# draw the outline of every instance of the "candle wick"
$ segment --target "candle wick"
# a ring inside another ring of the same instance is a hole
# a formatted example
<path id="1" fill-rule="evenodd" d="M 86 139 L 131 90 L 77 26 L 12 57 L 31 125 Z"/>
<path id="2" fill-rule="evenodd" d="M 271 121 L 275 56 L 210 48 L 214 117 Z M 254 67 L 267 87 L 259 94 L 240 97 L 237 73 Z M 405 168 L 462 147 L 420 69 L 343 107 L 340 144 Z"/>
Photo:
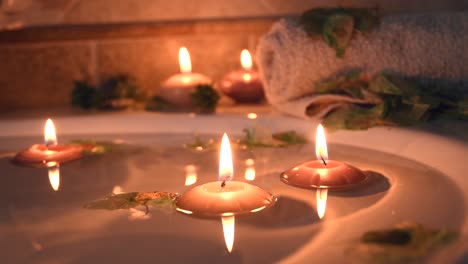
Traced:
<path id="1" fill-rule="evenodd" d="M 327 165 L 327 163 L 323 157 L 321 156 L 320 156 L 322 161 L 324 165 Z"/>
<path id="2" fill-rule="evenodd" d="M 232 176 L 228 176 L 222 181 L 221 186 L 221 187 L 225 187 L 226 183 L 226 181 L 230 179 L 231 177 Z"/>

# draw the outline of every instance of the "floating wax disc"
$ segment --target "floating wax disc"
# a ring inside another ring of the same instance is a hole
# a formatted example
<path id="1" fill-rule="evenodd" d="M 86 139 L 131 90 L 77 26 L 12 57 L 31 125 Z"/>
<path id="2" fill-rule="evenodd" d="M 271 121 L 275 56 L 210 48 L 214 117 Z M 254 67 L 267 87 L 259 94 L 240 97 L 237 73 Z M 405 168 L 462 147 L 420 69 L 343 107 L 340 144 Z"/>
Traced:
<path id="1" fill-rule="evenodd" d="M 365 183 L 368 177 L 365 173 L 358 169 L 345 163 L 337 161 L 328 161 L 326 165 L 321 161 L 316 160 L 307 162 L 281 173 L 280 178 L 284 183 L 297 187 L 309 189 L 321 188 L 336 189 L 336 190 L 353 188 Z"/>
<path id="2" fill-rule="evenodd" d="M 78 145 L 67 146 L 61 145 L 52 145 L 48 146 L 41 144 L 36 144 L 16 154 L 12 161 L 17 164 L 25 166 L 34 167 L 52 167 L 56 165 L 62 163 L 80 158 L 82 154 L 83 147 Z"/>
<path id="3" fill-rule="evenodd" d="M 194 188 L 186 192 L 177 200 L 176 205 L 178 211 L 187 214 L 192 214 L 198 216 L 228 216 L 260 211 L 275 202 L 276 198 L 270 193 L 256 186 L 247 183 L 235 181 L 228 181 L 223 188 L 220 182 L 211 182 Z"/>

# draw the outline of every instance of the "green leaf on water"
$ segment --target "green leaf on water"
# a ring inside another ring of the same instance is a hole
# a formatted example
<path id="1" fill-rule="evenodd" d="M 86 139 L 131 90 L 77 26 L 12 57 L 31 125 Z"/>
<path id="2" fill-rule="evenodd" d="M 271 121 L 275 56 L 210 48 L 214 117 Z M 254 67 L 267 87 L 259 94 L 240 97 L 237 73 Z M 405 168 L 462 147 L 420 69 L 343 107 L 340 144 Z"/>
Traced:
<path id="1" fill-rule="evenodd" d="M 77 140 L 73 140 L 68 143 L 67 145 L 78 145 L 82 147 L 83 149 L 82 153 L 86 155 L 103 154 L 110 152 L 114 150 L 120 145 L 112 142 L 88 140 L 78 139 Z"/>
<path id="2" fill-rule="evenodd" d="M 290 145 L 299 144 L 303 144 L 307 143 L 307 141 L 304 137 L 293 130 L 290 131 L 275 133 L 272 135 L 274 139 L 278 140 L 284 143 L 285 144 Z"/>
<path id="3" fill-rule="evenodd" d="M 458 238 L 459 232 L 447 229 L 435 229 L 429 228 L 421 224 L 413 223 L 402 223 L 392 228 L 379 230 L 373 230 L 366 232 L 362 235 L 358 244 L 352 246 L 348 251 L 349 254 L 358 259 L 363 263 L 413 263 L 422 261 L 437 249 L 454 241 Z"/>
<path id="4" fill-rule="evenodd" d="M 103 199 L 91 202 L 84 205 L 84 208 L 89 209 L 102 209 L 109 210 L 128 209 L 133 208 L 139 206 L 150 206 L 160 208 L 160 209 L 175 208 L 175 202 L 179 195 L 175 193 L 154 191 L 155 192 L 136 192 L 116 194 L 111 195 L 107 196 Z"/>
<path id="5" fill-rule="evenodd" d="M 238 141 L 239 144 L 249 148 L 260 147 L 284 147 L 290 145 L 299 144 L 303 144 L 307 142 L 305 138 L 301 135 L 300 135 L 295 131 L 288 131 L 275 133 L 271 133 L 266 127 L 256 126 L 252 128 L 247 128 L 243 129 L 244 134 L 244 138 Z"/>

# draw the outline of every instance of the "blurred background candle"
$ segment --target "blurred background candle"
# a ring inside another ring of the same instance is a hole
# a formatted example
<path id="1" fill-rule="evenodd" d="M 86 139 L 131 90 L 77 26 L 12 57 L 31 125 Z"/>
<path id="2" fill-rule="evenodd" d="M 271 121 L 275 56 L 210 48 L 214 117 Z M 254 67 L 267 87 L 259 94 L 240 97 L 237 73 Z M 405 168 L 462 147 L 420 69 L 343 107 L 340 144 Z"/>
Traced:
<path id="1" fill-rule="evenodd" d="M 190 56 L 188 50 L 184 47 L 179 48 L 179 57 L 180 73 L 172 76 L 161 84 L 156 94 L 163 99 L 168 102 L 182 109 L 191 108 L 193 105 L 190 93 L 193 93 L 198 85 L 211 84 L 211 79 L 204 75 L 197 73 L 192 73 L 192 69 Z"/>
<path id="2" fill-rule="evenodd" d="M 218 88 L 225 94 L 233 99 L 237 102 L 242 103 L 254 103 L 258 102 L 263 99 L 264 95 L 263 86 L 261 82 L 259 73 L 252 70 L 252 60 L 249 51 L 244 49 L 241 54 L 241 64 L 243 69 L 231 72 L 224 76 L 222 80 L 218 82 Z"/>

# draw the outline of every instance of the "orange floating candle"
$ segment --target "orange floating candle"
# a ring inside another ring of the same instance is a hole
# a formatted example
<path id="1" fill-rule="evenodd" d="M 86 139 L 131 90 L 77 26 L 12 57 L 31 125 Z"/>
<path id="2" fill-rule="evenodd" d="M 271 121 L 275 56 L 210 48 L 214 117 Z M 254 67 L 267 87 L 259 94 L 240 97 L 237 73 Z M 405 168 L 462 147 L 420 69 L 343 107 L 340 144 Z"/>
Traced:
<path id="1" fill-rule="evenodd" d="M 224 133 L 221 144 L 218 181 L 207 183 L 192 189 L 182 195 L 176 202 L 176 210 L 185 214 L 204 217 L 221 217 L 225 242 L 227 250 L 231 253 L 234 243 L 235 215 L 241 214 L 258 212 L 273 204 L 277 200 L 274 196 L 268 192 L 256 186 L 244 182 L 232 181 L 233 175 L 233 166 L 231 149 L 228 137 Z"/>
<path id="2" fill-rule="evenodd" d="M 12 161 L 17 164 L 32 167 L 54 167 L 61 163 L 81 158 L 84 147 L 79 145 L 66 146 L 58 144 L 55 127 L 51 119 L 46 120 L 44 135 L 45 144 L 35 144 L 15 155 Z"/>
<path id="3" fill-rule="evenodd" d="M 284 172 L 280 175 L 280 179 L 285 183 L 294 186 L 302 188 L 307 188 L 348 189 L 359 185 L 365 182 L 368 176 L 360 170 L 352 166 L 340 161 L 328 160 L 328 154 L 324 130 L 323 126 L 319 125 L 317 129 L 316 138 L 316 152 L 317 160 L 307 162 L 292 168 Z"/>
<path id="4" fill-rule="evenodd" d="M 176 204 L 177 210 L 183 213 L 207 217 L 212 216 L 229 216 L 259 211 L 274 203 L 276 199 L 272 194 L 258 187 L 245 182 L 232 181 L 233 175 L 232 155 L 228 137 L 224 134 L 221 145 L 218 181 L 204 184 L 196 187 L 183 194 L 178 200 Z"/>

